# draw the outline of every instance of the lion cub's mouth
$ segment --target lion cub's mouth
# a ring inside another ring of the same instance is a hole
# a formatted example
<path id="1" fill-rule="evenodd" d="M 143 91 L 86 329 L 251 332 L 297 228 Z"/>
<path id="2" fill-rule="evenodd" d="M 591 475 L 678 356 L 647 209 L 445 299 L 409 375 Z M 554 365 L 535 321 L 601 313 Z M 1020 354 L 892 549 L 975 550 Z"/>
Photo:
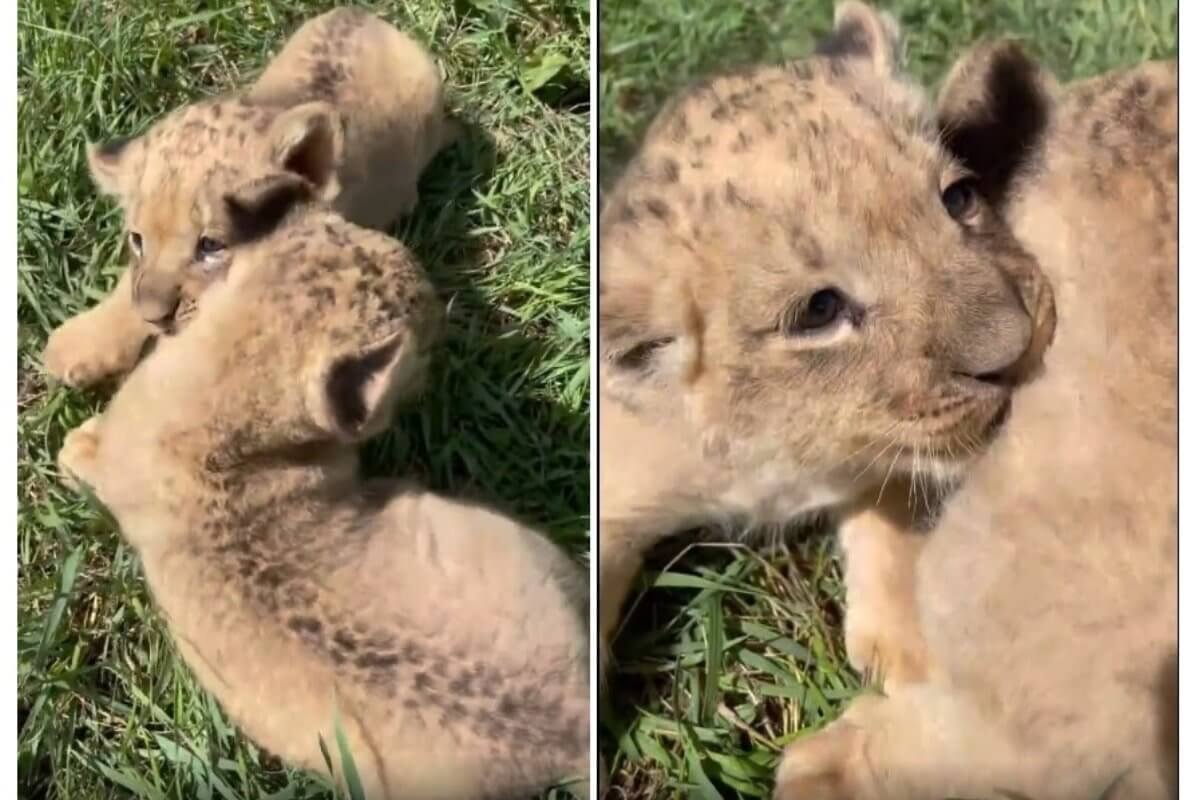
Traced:
<path id="1" fill-rule="evenodd" d="M 973 403 L 971 408 L 958 415 L 954 423 L 917 437 L 915 441 L 901 446 L 892 466 L 916 478 L 932 480 L 934 484 L 951 484 L 959 479 L 963 471 L 986 449 L 1007 420 L 1011 407 L 1011 398 L 1007 393 L 992 403 Z"/>
<path id="2" fill-rule="evenodd" d="M 964 386 L 970 390 L 985 391 L 992 389 L 998 389 L 1006 391 L 1011 391 L 1015 384 L 1015 378 L 1007 371 L 999 371 L 977 375 L 965 373 L 954 373 L 954 378 L 957 383 Z"/>
<path id="3" fill-rule="evenodd" d="M 160 335 L 167 336 L 173 336 L 180 332 L 195 315 L 198 310 L 198 301 L 190 296 L 185 296 L 178 306 L 173 316 L 160 323 L 156 326 Z"/>
<path id="4" fill-rule="evenodd" d="M 945 375 L 935 390 L 920 399 L 909 397 L 897 408 L 903 410 L 890 442 L 870 456 L 870 462 L 861 474 L 886 483 L 892 475 L 907 475 L 926 488 L 951 485 L 961 478 L 963 471 L 987 448 L 1008 417 L 1013 387 L 1004 376 L 953 375 Z"/>
<path id="5" fill-rule="evenodd" d="M 954 374 L 949 382 L 953 389 L 953 399 L 941 407 L 941 413 L 929 415 L 918 424 L 912 449 L 918 453 L 935 454 L 947 464 L 965 464 L 985 448 L 1000 430 L 1008 416 L 1015 384 L 1011 377 L 1002 373 L 983 375 Z"/>

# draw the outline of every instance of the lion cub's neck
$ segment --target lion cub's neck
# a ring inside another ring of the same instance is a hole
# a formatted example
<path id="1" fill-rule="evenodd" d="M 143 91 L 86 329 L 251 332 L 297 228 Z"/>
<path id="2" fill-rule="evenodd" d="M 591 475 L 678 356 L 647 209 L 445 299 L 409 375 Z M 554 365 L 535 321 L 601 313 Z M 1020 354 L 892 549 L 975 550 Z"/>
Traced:
<path id="1" fill-rule="evenodd" d="M 616 524 L 634 523 L 638 528 L 655 529 L 663 535 L 688 528 L 716 524 L 732 530 L 779 526 L 799 521 L 849 501 L 853 495 L 854 475 L 799 474 L 791 463 L 758 460 L 742 455 L 736 461 L 754 462 L 754 468 L 735 469 L 726 458 L 708 457 L 704 446 L 687 428 L 661 416 L 644 415 L 601 393 L 600 444 L 601 517 Z"/>
<path id="2" fill-rule="evenodd" d="M 805 475 L 796 473 L 793 465 L 780 463 L 776 465 L 766 462 L 758 468 L 730 476 L 724 491 L 716 496 L 713 511 L 714 516 L 724 517 L 736 525 L 748 528 L 781 526 L 796 523 L 846 504 L 854 497 L 848 481 L 817 473 Z"/>

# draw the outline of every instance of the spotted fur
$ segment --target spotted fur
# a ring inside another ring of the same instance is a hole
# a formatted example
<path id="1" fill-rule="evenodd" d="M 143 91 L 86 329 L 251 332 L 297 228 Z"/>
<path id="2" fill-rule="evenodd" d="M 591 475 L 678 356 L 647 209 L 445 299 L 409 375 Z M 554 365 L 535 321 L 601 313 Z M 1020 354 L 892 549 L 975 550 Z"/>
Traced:
<path id="1" fill-rule="evenodd" d="M 192 311 L 195 298 L 226 272 L 248 233 L 237 225 L 239 202 L 269 202 L 270 196 L 245 198 L 243 192 L 289 175 L 309 182 L 322 200 L 357 224 L 381 228 L 411 211 L 417 202 L 417 179 L 436 152 L 449 142 L 457 127 L 445 117 L 441 71 L 424 47 L 383 21 L 359 9 L 341 8 L 304 23 L 251 86 L 218 97 L 189 104 L 166 115 L 141 136 L 88 146 L 88 163 L 97 187 L 120 202 L 133 260 L 112 294 L 96 307 L 67 321 L 52 334 L 43 357 L 46 369 L 53 376 L 77 387 L 123 376 L 136 362 L 148 339 L 179 326 Z"/>
<path id="2" fill-rule="evenodd" d="M 332 743 L 335 713 L 345 728 L 369 800 L 512 798 L 527 796 L 557 781 L 586 777 L 589 735 L 585 577 L 564 553 L 536 532 L 485 508 L 391 481 L 364 482 L 357 473 L 356 445 L 385 428 L 394 404 L 418 386 L 439 324 L 440 306 L 420 267 L 395 239 L 353 225 L 322 205 L 304 202 L 303 189 L 267 234 L 244 244 L 226 279 L 205 292 L 191 321 L 177 336 L 165 337 L 118 391 L 107 410 L 69 435 L 59 456 L 64 476 L 87 487 L 114 514 L 126 539 L 141 556 L 148 584 L 187 663 L 249 737 L 294 765 L 323 770 L 319 736 Z"/>

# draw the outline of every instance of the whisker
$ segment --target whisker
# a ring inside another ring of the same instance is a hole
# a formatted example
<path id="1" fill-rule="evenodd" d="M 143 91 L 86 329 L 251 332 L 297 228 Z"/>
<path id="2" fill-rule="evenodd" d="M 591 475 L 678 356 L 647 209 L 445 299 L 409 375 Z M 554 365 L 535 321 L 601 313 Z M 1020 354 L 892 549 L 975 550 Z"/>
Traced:
<path id="1" fill-rule="evenodd" d="M 864 476 L 887 451 L 895 440 L 894 437 L 892 441 L 884 444 L 884 445 L 876 455 L 859 473 L 854 476 L 852 482 L 856 482 Z"/>
<path id="2" fill-rule="evenodd" d="M 897 440 L 893 439 L 893 443 L 898 445 L 896 453 L 886 473 L 883 481 L 875 504 L 878 506 L 882 501 L 882 498 L 891 474 L 899 458 L 903 451 L 903 447 Z"/>
<path id="3" fill-rule="evenodd" d="M 873 437 L 865 444 L 861 446 L 845 457 L 836 462 L 834 466 L 839 467 L 849 462 L 862 453 L 880 442 L 890 435 L 894 429 L 901 424 L 902 420 L 896 420 L 888 428 L 879 434 Z"/>

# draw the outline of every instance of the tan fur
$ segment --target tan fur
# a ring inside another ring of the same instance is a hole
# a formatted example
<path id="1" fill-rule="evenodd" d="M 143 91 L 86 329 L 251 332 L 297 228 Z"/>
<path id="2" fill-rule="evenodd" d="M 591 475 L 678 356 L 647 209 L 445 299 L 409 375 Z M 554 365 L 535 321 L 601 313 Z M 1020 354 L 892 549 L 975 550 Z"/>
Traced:
<path id="1" fill-rule="evenodd" d="M 849 509 L 838 530 L 839 541 L 846 557 L 844 567 L 845 598 L 844 641 L 848 660 L 870 681 L 878 680 L 887 689 L 899 684 L 916 682 L 928 676 L 928 655 L 914 610 L 916 606 L 915 589 L 917 564 L 927 536 L 919 519 L 914 518 L 913 504 L 906 487 L 884 486 L 878 494 L 870 493 Z"/>
<path id="2" fill-rule="evenodd" d="M 334 749 L 333 718 L 339 714 L 369 799 L 516 798 L 586 774 L 589 755 L 587 593 L 583 571 L 540 534 L 487 509 L 393 481 L 364 481 L 358 476 L 356 445 L 386 427 L 394 402 L 418 384 L 441 316 L 437 299 L 420 268 L 401 245 L 381 233 L 355 227 L 327 208 L 311 205 L 288 212 L 265 237 L 244 244 L 226 279 L 207 290 L 191 322 L 176 336 L 165 337 L 118 391 L 107 410 L 70 434 L 59 456 L 60 468 L 113 512 L 127 541 L 139 552 L 150 588 L 187 663 L 249 737 L 292 764 L 323 771 L 319 735 Z"/>
<path id="3" fill-rule="evenodd" d="M 195 297 L 227 270 L 239 244 L 230 231 L 227 193 L 253 179 L 288 170 L 310 181 L 332 207 L 357 224 L 382 228 L 415 208 L 418 177 L 432 158 L 453 136 L 457 128 L 444 115 L 443 86 L 438 66 L 422 46 L 387 23 L 361 10 L 343 7 L 304 23 L 249 88 L 176 109 L 135 140 L 88 146 L 89 167 L 100 191 L 118 198 L 134 252 L 130 272 L 102 304 L 65 322 L 51 334 L 43 359 L 49 374 L 71 385 L 82 386 L 121 376 L 133 367 L 147 339 L 174 326 L 178 315 L 186 315 Z M 201 236 L 225 245 L 223 250 L 206 256 L 200 253 Z M 140 254 L 132 240 L 140 236 Z"/>
<path id="4" fill-rule="evenodd" d="M 1178 532 L 1177 417 L 1177 71 L 1174 64 L 1151 63 L 1061 87 L 1010 41 L 982 44 L 959 60 L 940 96 L 940 111 L 949 144 L 983 177 L 1020 243 L 1037 257 L 1054 290 L 1061 321 L 1042 375 L 1015 394 L 1010 421 L 950 498 L 917 561 L 914 592 L 918 645 L 926 650 L 926 679 L 890 685 L 886 696 L 856 699 L 840 722 L 791 746 L 780 765 L 777 797 L 792 800 L 900 798 L 1025 796 L 1039 800 L 1154 800 L 1177 797 Z M 1045 109 L 1044 127 L 1023 142 L 1019 132 L 1035 108 Z"/>
<path id="5" fill-rule="evenodd" d="M 601 635 L 612 635 L 624 595 L 648 545 L 673 531 L 709 523 L 736 528 L 785 522 L 817 510 L 847 513 L 891 479 L 904 486 L 903 495 L 922 506 L 977 453 L 1009 401 L 1009 380 L 979 381 L 970 376 L 1022 374 L 1036 361 L 1054 327 L 1053 304 L 1032 261 L 982 198 L 958 221 L 943 206 L 942 191 L 966 174 L 942 146 L 924 94 L 895 71 L 896 24 L 856 3 L 845 3 L 825 54 L 784 66 L 764 66 L 709 79 L 677 95 L 653 122 L 637 155 L 606 201 L 600 228 L 600 523 Z M 783 332 L 781 322 L 821 289 L 842 291 L 853 307 L 836 325 L 812 335 Z M 865 629 L 853 657 L 875 659 L 876 644 Z"/>

